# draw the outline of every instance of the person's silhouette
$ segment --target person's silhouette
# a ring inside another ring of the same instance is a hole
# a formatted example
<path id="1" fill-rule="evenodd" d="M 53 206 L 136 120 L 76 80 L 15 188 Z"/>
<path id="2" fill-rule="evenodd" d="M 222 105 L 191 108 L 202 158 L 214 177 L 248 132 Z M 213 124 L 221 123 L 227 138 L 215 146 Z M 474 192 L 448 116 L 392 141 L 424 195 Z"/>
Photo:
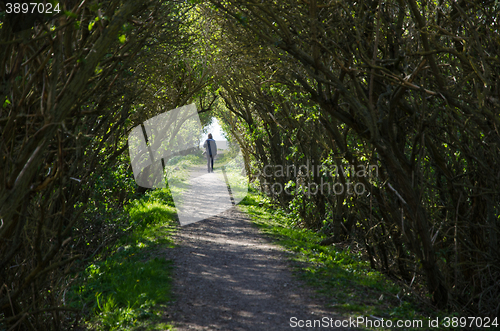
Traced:
<path id="1" fill-rule="evenodd" d="M 206 150 L 207 161 L 208 171 L 209 173 L 213 172 L 213 166 L 214 158 L 217 154 L 217 146 L 215 141 L 211 133 L 208 134 L 208 139 L 204 142 L 203 146 Z"/>

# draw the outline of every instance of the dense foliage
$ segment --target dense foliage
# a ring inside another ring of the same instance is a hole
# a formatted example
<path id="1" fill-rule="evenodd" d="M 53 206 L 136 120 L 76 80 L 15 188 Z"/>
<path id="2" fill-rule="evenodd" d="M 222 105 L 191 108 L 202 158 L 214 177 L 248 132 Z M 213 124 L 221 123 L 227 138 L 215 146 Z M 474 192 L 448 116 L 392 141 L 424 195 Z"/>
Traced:
<path id="1" fill-rule="evenodd" d="M 372 266 L 399 279 L 411 290 L 422 294 L 421 284 L 425 286 L 433 304 L 440 308 L 451 307 L 469 314 L 496 316 L 500 313 L 500 277 L 498 239 L 500 224 L 500 83 L 500 38 L 498 16 L 499 4 L 493 1 L 338 1 L 300 0 L 263 2 L 259 1 L 215 1 L 205 11 L 216 22 L 213 41 L 220 49 L 217 60 L 228 60 L 224 76 L 220 78 L 220 94 L 235 121 L 235 129 L 244 139 L 243 149 L 256 161 L 253 170 L 267 191 L 288 211 L 296 215 L 297 225 L 328 232 L 333 237 L 325 244 L 350 238 L 364 244 Z"/>
<path id="2" fill-rule="evenodd" d="M 204 123 L 209 119 L 207 111 L 217 106 L 217 116 L 243 149 L 247 170 L 299 226 L 330 235 L 323 244 L 353 239 L 363 245 L 371 266 L 399 280 L 410 291 L 431 297 L 430 303 L 440 308 L 451 308 L 470 315 L 500 315 L 500 254 L 498 241 L 500 222 L 500 45 L 498 1 L 439 0 L 337 1 L 308 0 L 244 1 L 131 1 L 127 0 L 61 1 L 59 14 L 6 14 L 3 2 L 0 23 L 0 317 L 5 326 L 39 330 L 64 328 L 73 321 L 64 304 L 74 271 L 89 263 L 133 225 L 120 211 L 136 189 L 128 162 L 126 138 L 131 129 L 158 113 L 196 101 Z"/>
<path id="3" fill-rule="evenodd" d="M 191 102 L 206 80 L 206 75 L 190 66 L 191 40 L 187 13 L 193 8 L 185 3 L 154 1 L 125 1 L 67 1 L 59 3 L 60 13 L 46 14 L 7 14 L 3 3 L 0 18 L 0 75 L 1 79 L 0 144 L 0 324 L 38 330 L 66 328 L 73 319 L 62 318 L 67 311 L 75 310 L 64 305 L 72 273 L 87 264 L 131 226 L 130 220 L 120 211 L 136 190 L 129 164 L 126 139 L 131 129 L 157 113 Z"/>

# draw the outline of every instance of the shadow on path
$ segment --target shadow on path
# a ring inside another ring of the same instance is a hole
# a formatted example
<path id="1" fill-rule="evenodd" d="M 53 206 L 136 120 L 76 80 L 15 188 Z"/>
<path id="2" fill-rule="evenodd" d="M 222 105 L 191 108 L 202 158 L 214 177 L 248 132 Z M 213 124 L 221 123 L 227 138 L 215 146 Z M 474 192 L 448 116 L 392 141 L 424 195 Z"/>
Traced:
<path id="1" fill-rule="evenodd" d="M 307 328 L 291 327 L 290 320 L 293 316 L 300 320 L 342 319 L 342 317 L 322 307 L 320 302 L 311 298 L 312 291 L 293 278 L 286 261 L 286 253 L 278 246 L 274 245 L 255 228 L 243 213 L 236 208 L 232 208 L 217 216 L 182 227 L 177 231 L 176 240 L 179 245 L 172 253 L 176 269 L 174 273 L 174 295 L 177 300 L 172 307 L 170 317 L 178 330 L 321 330 L 329 328 Z M 338 330 L 343 328 L 330 328 Z"/>

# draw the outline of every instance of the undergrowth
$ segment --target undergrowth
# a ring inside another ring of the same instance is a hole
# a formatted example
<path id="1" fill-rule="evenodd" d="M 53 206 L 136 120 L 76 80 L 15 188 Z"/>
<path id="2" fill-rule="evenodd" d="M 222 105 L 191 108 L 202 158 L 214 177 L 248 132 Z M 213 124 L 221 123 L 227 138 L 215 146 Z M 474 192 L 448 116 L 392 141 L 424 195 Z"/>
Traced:
<path id="1" fill-rule="evenodd" d="M 382 318 L 386 321 L 391 320 L 394 324 L 399 320 L 406 322 L 410 321 L 415 327 L 390 328 L 386 327 L 366 328 L 368 330 L 411 330 L 434 329 L 429 327 L 429 318 L 438 318 L 442 322 L 446 316 L 454 317 L 440 312 L 431 311 L 396 283 L 381 273 L 372 269 L 363 254 L 362 250 L 357 248 L 354 243 L 348 243 L 326 246 L 322 246 L 318 243 L 325 238 L 322 234 L 294 226 L 295 222 L 283 211 L 270 206 L 268 199 L 250 191 L 247 197 L 239 204 L 240 208 L 250 216 L 253 222 L 265 233 L 271 235 L 274 241 L 285 248 L 291 253 L 295 274 L 304 280 L 318 292 L 326 297 L 331 306 L 348 318 L 364 317 L 379 323 Z M 452 328 L 446 328 L 441 325 L 438 329 L 454 330 Z"/>
<path id="2" fill-rule="evenodd" d="M 176 228 L 175 221 L 175 211 L 169 189 L 149 191 L 141 198 L 133 201 L 126 207 L 124 212 L 128 214 L 130 221 L 130 227 L 127 233 L 111 248 L 112 254 L 99 258 L 78 275 L 79 279 L 76 285 L 68 296 L 72 306 L 81 309 L 89 315 L 85 323 L 87 328 L 97 330 L 172 330 L 173 328 L 165 319 L 163 315 L 166 307 L 171 300 L 171 283 L 172 261 L 165 259 L 165 250 L 174 246 L 171 237 Z"/>

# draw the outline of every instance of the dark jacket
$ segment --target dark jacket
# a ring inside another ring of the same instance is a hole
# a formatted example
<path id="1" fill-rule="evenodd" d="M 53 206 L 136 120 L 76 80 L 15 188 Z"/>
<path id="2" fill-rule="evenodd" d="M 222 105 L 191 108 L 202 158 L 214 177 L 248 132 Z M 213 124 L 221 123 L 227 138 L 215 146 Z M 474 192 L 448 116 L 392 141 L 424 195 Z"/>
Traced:
<path id="1" fill-rule="evenodd" d="M 206 150 L 206 155 L 209 156 L 215 157 L 217 154 L 217 147 L 216 143 L 214 139 L 208 139 L 204 142 L 203 146 Z"/>

